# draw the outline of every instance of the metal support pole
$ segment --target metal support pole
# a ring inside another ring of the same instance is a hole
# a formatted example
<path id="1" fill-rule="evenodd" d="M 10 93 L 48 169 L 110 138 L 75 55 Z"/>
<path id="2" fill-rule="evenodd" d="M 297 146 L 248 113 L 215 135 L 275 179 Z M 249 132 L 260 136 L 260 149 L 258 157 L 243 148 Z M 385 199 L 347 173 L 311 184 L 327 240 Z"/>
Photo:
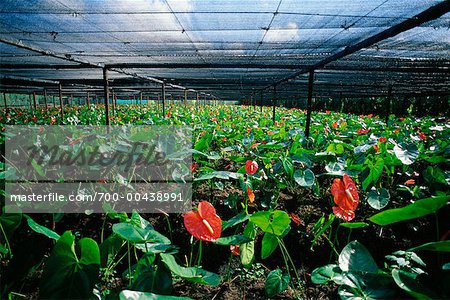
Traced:
<path id="1" fill-rule="evenodd" d="M 108 74 L 108 70 L 107 68 L 103 68 L 103 75 L 104 91 L 104 95 L 105 111 L 106 125 L 110 125 L 109 108 L 109 91 Z"/>
<path id="2" fill-rule="evenodd" d="M 8 108 L 7 103 L 6 93 L 4 91 L 3 94 L 4 105 L 6 112 L 8 112 Z"/>
<path id="3" fill-rule="evenodd" d="M 388 124 L 391 108 L 391 99 L 392 87 L 390 83 L 388 86 L 388 92 L 386 100 L 386 111 L 385 122 L 387 126 Z"/>
<path id="4" fill-rule="evenodd" d="M 62 91 L 62 87 L 60 83 L 58 87 L 59 91 L 60 108 L 61 124 L 64 122 L 64 117 L 63 104 Z"/>
<path id="5" fill-rule="evenodd" d="M 55 97 L 56 96 L 52 95 L 53 107 L 56 107 L 56 102 Z"/>
<path id="6" fill-rule="evenodd" d="M 33 92 L 33 102 L 34 110 L 37 110 L 36 94 L 36 92 Z"/>
<path id="7" fill-rule="evenodd" d="M 112 111 L 113 115 L 116 115 L 116 95 L 114 91 L 112 91 L 112 109 L 113 107 Z M 108 100 L 109 102 L 109 99 Z"/>
<path id="8" fill-rule="evenodd" d="M 184 105 L 187 106 L 188 100 L 187 101 L 188 97 L 188 90 L 186 90 L 188 89 L 184 90 Z"/>
<path id="9" fill-rule="evenodd" d="M 195 106 L 199 105 L 198 104 L 199 98 L 199 94 L 200 93 L 196 92 L 196 101 Z"/>
<path id="10" fill-rule="evenodd" d="M 273 123 L 275 123 L 276 115 L 277 96 L 276 91 L 276 86 L 274 86 L 273 89 L 273 110 L 272 119 Z"/>
<path id="11" fill-rule="evenodd" d="M 72 105 L 73 107 L 74 103 L 73 94 L 71 94 L 70 99 L 70 105 Z"/>
<path id="12" fill-rule="evenodd" d="M 263 93 L 261 90 L 260 95 L 260 110 L 262 114 L 263 108 Z"/>
<path id="13" fill-rule="evenodd" d="M 307 109 L 307 115 L 305 129 L 305 134 L 308 139 L 310 132 L 311 115 L 312 103 L 313 88 L 314 76 L 314 71 L 312 68 L 309 72 L 308 86 L 308 90 Z"/>
<path id="14" fill-rule="evenodd" d="M 45 88 L 44 90 L 44 103 L 46 109 L 47 107 L 47 92 Z"/>
<path id="15" fill-rule="evenodd" d="M 166 92 L 166 88 L 164 83 L 162 83 L 161 97 L 162 99 L 162 115 L 164 119 L 166 115 L 165 112 L 165 108 Z"/>

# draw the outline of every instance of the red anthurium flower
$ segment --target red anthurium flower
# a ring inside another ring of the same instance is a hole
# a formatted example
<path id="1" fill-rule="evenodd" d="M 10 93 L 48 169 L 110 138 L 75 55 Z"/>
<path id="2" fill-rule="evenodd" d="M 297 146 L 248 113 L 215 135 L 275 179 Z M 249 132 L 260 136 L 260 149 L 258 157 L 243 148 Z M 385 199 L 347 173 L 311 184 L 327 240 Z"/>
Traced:
<path id="1" fill-rule="evenodd" d="M 406 185 L 414 185 L 415 184 L 415 180 L 414 179 L 410 179 L 406 181 L 405 184 Z"/>
<path id="2" fill-rule="evenodd" d="M 333 122 L 332 125 L 332 127 L 336 129 L 338 127 L 338 123 L 337 122 Z"/>
<path id="3" fill-rule="evenodd" d="M 251 188 L 247 186 L 247 193 L 249 200 L 250 203 L 253 203 L 255 199 L 255 195 L 251 189 L 249 189 Z"/>
<path id="4" fill-rule="evenodd" d="M 230 249 L 231 253 L 235 256 L 239 256 L 240 254 L 240 250 L 239 245 L 230 245 Z"/>
<path id="5" fill-rule="evenodd" d="M 365 134 L 369 132 L 371 130 L 369 129 L 361 129 L 363 128 L 357 130 L 357 134 Z"/>
<path id="6" fill-rule="evenodd" d="M 301 219 L 299 218 L 297 214 L 293 213 L 290 213 L 290 217 L 292 221 L 293 222 L 298 226 L 303 223 Z"/>
<path id="7" fill-rule="evenodd" d="M 184 224 L 189 233 L 196 238 L 205 241 L 214 241 L 218 239 L 221 235 L 222 225 L 222 221 L 220 217 L 216 214 L 216 211 L 212 204 L 206 201 L 203 201 L 199 203 L 197 211 L 191 211 L 187 212 L 184 216 Z"/>
<path id="8" fill-rule="evenodd" d="M 339 179 L 334 180 L 331 188 L 331 192 L 334 198 L 334 201 L 337 206 L 333 207 L 333 211 L 338 218 L 342 218 L 346 221 L 351 221 L 355 216 L 354 212 L 359 204 L 359 196 L 355 184 L 350 177 L 344 173 L 343 180 Z"/>
<path id="9" fill-rule="evenodd" d="M 250 175 L 252 175 L 256 173 L 258 169 L 258 165 L 256 161 L 251 160 L 247 160 L 246 163 L 245 168 L 246 172 Z"/>
<path id="10" fill-rule="evenodd" d="M 380 137 L 379 140 L 380 143 L 386 142 L 388 140 L 384 137 Z"/>
<path id="11" fill-rule="evenodd" d="M 192 163 L 191 168 L 191 172 L 194 173 L 197 169 L 199 165 L 200 164 L 195 163 Z"/>
<path id="12" fill-rule="evenodd" d="M 419 132 L 419 137 L 420 139 L 425 141 L 427 138 L 427 137 L 423 132 Z"/>

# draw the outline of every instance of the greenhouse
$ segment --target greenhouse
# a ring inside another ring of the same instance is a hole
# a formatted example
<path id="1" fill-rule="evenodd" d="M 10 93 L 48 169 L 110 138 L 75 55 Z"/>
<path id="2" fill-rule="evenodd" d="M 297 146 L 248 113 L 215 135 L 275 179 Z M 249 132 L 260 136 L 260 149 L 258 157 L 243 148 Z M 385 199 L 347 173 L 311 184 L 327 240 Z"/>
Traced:
<path id="1" fill-rule="evenodd" d="M 0 6 L 0 112 L 1 132 L 0 299 L 450 299 L 450 257 L 450 1 L 435 0 L 243 0 L 44 0 L 40 1 L 2 0 Z"/>

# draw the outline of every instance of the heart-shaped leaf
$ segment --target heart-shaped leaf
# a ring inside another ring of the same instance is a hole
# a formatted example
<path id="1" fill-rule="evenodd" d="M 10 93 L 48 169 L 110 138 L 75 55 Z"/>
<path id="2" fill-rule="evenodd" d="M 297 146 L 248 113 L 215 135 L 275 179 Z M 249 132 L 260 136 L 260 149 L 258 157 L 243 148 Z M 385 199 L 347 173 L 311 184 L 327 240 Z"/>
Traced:
<path id="1" fill-rule="evenodd" d="M 315 178 L 314 173 L 309 169 L 305 169 L 307 170 L 296 170 L 294 174 L 294 179 L 296 182 L 298 184 L 303 187 L 311 187 L 314 183 Z"/>
<path id="2" fill-rule="evenodd" d="M 250 221 L 260 227 L 262 231 L 274 234 L 274 235 L 281 236 L 285 230 L 289 227 L 290 221 L 289 215 L 285 212 L 280 210 L 273 211 L 262 211 L 254 213 L 250 218 Z"/>
<path id="3" fill-rule="evenodd" d="M 370 206 L 378 210 L 382 209 L 388 205 L 390 198 L 389 191 L 383 188 L 379 188 L 381 189 L 373 189 L 368 193 L 367 200 Z"/>
<path id="4" fill-rule="evenodd" d="M 419 154 L 419 150 L 417 146 L 413 143 L 405 144 L 407 143 L 401 143 L 394 146 L 394 153 L 399 160 L 404 164 L 407 165 L 411 165 L 417 158 Z"/>
<path id="5" fill-rule="evenodd" d="M 265 291 L 268 297 L 273 297 L 284 291 L 287 287 L 289 283 L 291 277 L 287 274 L 283 274 L 280 268 L 275 270 L 271 271 L 268 275 L 265 282 Z"/>
<path id="6" fill-rule="evenodd" d="M 129 223 L 119 223 L 113 225 L 113 232 L 115 233 L 125 240 L 134 243 L 141 243 L 148 242 L 165 244 L 169 244 L 171 243 L 169 239 L 158 232 L 152 229 L 145 228 L 141 228 Z"/>
<path id="7" fill-rule="evenodd" d="M 92 296 L 95 283 L 98 281 L 98 277 L 100 266 L 100 254 L 98 246 L 96 242 L 89 238 L 84 238 L 79 241 L 77 245 L 80 251 L 80 257 L 78 257 L 75 251 L 75 238 L 70 231 L 66 231 L 58 240 L 53 249 L 46 263 L 43 271 L 40 289 L 40 297 L 47 299 L 87 299 Z"/>
<path id="8" fill-rule="evenodd" d="M 372 273 L 377 273 L 378 268 L 373 258 L 367 249 L 363 245 L 356 241 L 353 241 L 346 245 L 340 254 L 338 260 L 340 269 L 345 272 L 352 272 L 356 271 Z"/>

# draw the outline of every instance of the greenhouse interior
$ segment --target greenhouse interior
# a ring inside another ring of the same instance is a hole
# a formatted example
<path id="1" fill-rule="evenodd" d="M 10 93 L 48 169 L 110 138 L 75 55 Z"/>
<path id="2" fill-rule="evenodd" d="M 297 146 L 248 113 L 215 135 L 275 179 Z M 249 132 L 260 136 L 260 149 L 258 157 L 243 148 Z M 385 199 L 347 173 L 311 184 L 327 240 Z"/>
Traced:
<path id="1" fill-rule="evenodd" d="M 0 205 L 0 299 L 150 299 L 155 300 L 202 299 L 450 299 L 450 1 L 434 0 L 100 0 L 2 0 L 0 4 Z"/>

